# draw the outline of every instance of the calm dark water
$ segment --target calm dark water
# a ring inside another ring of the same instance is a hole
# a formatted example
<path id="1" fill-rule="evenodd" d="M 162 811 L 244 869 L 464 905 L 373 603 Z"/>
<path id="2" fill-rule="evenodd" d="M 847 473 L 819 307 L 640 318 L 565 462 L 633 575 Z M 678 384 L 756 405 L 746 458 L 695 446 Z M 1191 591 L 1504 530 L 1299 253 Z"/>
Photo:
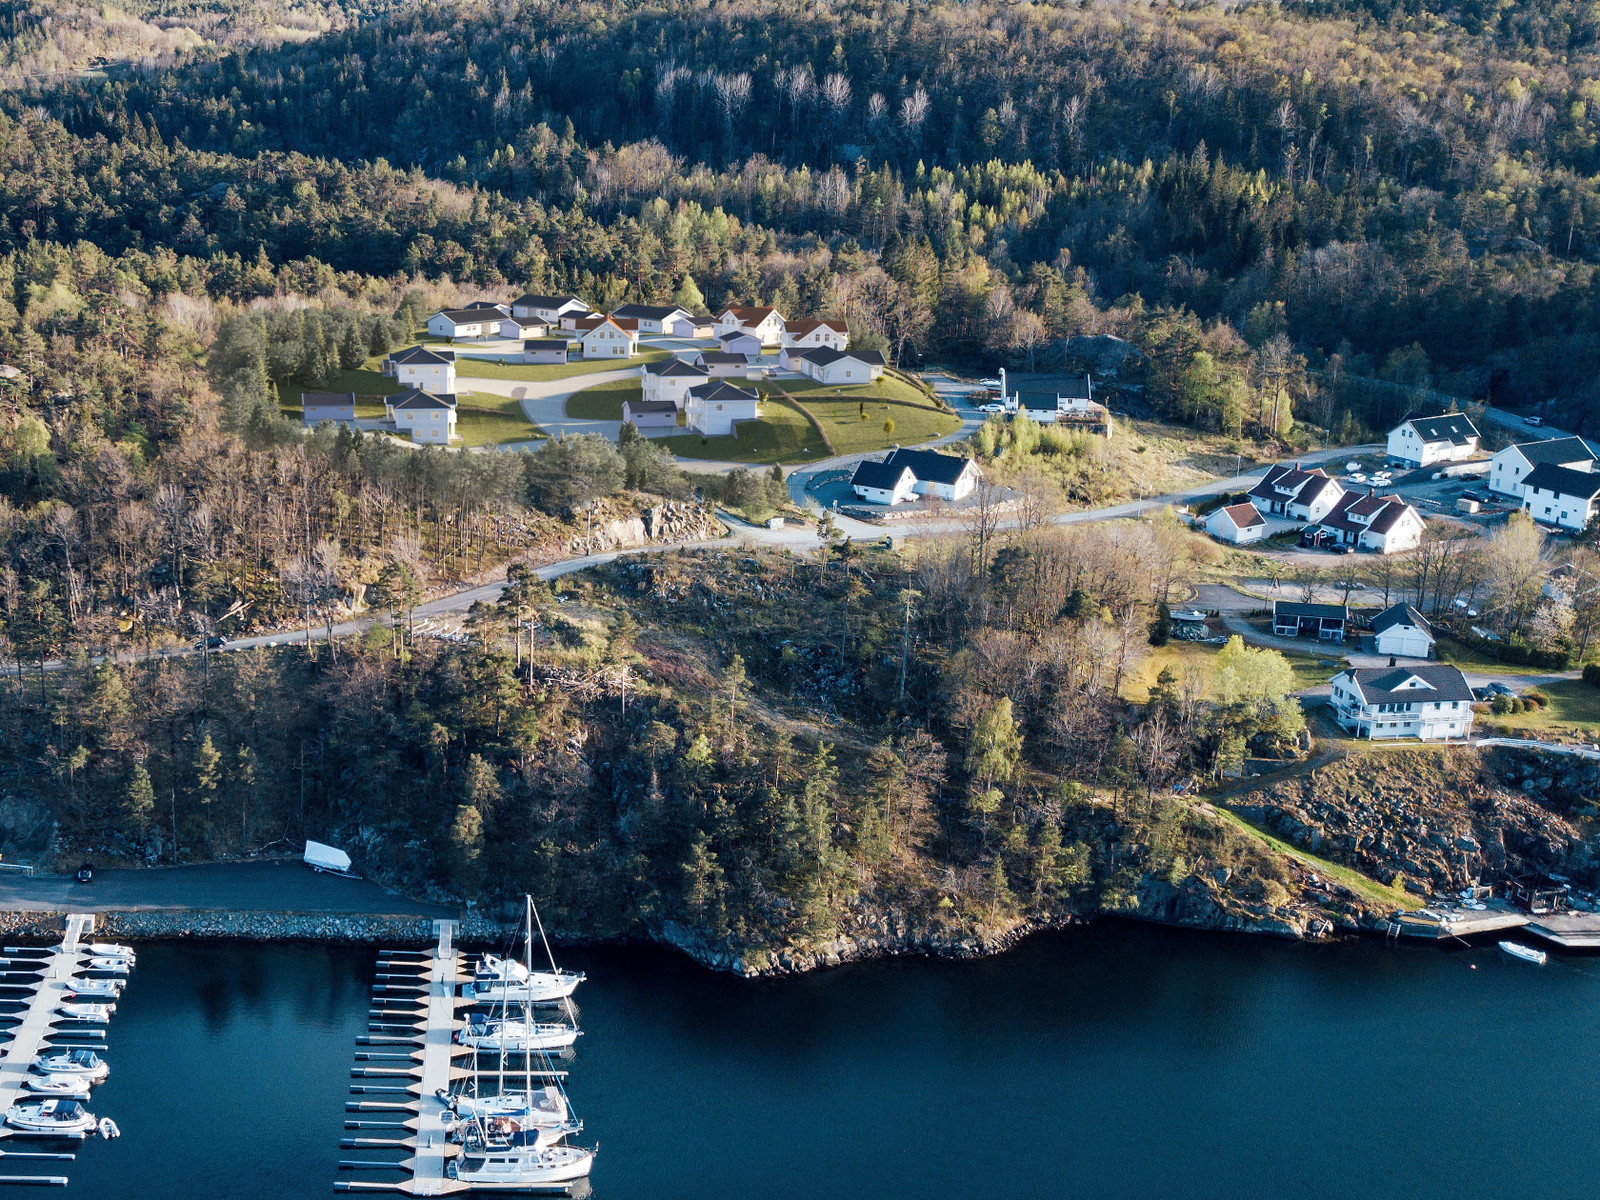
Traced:
<path id="1" fill-rule="evenodd" d="M 579 995 L 586 1030 L 568 1087 L 601 1152 L 593 1184 L 598 1200 L 766 1200 L 971 1197 L 1352 1198 L 1592 1197 L 1600 1193 L 1600 1021 L 1600 959 L 1571 958 L 1536 969 L 1489 948 L 1452 951 L 1369 942 L 1322 949 L 1110 923 L 1036 940 L 1001 958 L 968 964 L 906 962 L 848 968 L 793 980 L 745 982 L 703 972 L 672 955 L 642 950 L 572 952 L 563 957 L 591 974 Z M 331 1195 L 355 1038 L 364 1027 L 373 953 L 326 947 L 146 945 L 110 1033 L 112 1076 L 93 1104 L 121 1124 L 121 1141 L 90 1143 L 66 1170 L 79 1196 L 264 1199 Z"/>

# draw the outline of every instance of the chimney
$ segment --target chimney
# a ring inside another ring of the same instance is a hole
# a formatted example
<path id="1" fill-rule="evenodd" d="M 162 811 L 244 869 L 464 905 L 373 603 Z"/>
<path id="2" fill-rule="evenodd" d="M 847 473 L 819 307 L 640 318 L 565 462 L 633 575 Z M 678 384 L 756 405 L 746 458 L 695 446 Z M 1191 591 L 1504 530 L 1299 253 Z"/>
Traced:
<path id="1" fill-rule="evenodd" d="M 1397 665 L 1397 661 L 1395 656 L 1391 655 L 1389 658 L 1388 666 L 1393 667 Z"/>

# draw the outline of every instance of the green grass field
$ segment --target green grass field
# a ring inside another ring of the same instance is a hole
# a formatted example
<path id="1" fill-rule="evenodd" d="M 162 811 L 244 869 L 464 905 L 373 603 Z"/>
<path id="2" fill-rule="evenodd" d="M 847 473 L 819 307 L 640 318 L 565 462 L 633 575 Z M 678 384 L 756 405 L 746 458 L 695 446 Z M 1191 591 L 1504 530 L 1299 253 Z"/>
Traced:
<path id="1" fill-rule="evenodd" d="M 358 397 L 392 395 L 402 390 L 401 386 L 393 379 L 373 369 L 340 370 L 326 387 L 308 389 L 297 383 L 279 383 L 277 387 L 281 409 L 286 416 L 299 420 L 302 414 L 302 396 L 305 391 L 354 392 Z M 386 414 L 382 402 L 357 400 L 356 413 L 357 418 L 381 418 Z"/>
<path id="2" fill-rule="evenodd" d="M 901 445 L 916 445 L 958 431 L 962 425 L 961 419 L 938 408 L 917 388 L 887 373 L 878 382 L 850 387 L 825 386 L 810 380 L 783 380 L 774 382 L 817 418 L 837 454 L 864 453 Z M 892 419 L 894 430 L 886 433 L 884 425 Z"/>
<path id="3" fill-rule="evenodd" d="M 622 405 L 629 400 L 639 401 L 642 394 L 642 385 L 634 380 L 620 380 L 598 385 L 579 392 L 568 399 L 565 406 L 567 414 L 574 418 L 589 420 L 622 420 Z"/>
<path id="4" fill-rule="evenodd" d="M 566 364 L 540 364 L 500 363 L 488 360 L 460 357 L 456 361 L 458 378 L 471 377 L 529 381 L 555 380 L 576 376 L 631 368 L 636 370 L 647 363 L 669 357 L 669 351 L 651 349 L 628 359 L 601 359 L 572 361 Z"/>
<path id="5" fill-rule="evenodd" d="M 496 445 L 539 439 L 548 435 L 528 421 L 516 399 L 484 392 L 458 394 L 457 433 L 463 446 L 474 447 L 487 444 Z"/>
<path id="6" fill-rule="evenodd" d="M 1274 850 L 1296 860 L 1320 874 L 1350 888 L 1385 913 L 1415 907 L 1419 902 L 1418 898 L 1405 891 L 1379 882 L 1351 868 L 1314 854 L 1277 837 L 1219 804 L 1213 807 L 1221 818 L 1248 836 L 1258 839 Z"/>
<path id="7" fill-rule="evenodd" d="M 760 419 L 737 426 L 735 435 L 709 438 L 688 434 L 655 440 L 680 457 L 743 462 L 762 465 L 801 463 L 827 458 L 828 451 L 805 416 L 789 404 L 775 397 L 768 397 L 762 402 Z"/>
<path id="8" fill-rule="evenodd" d="M 1165 646 L 1152 648 L 1134 670 L 1125 676 L 1122 691 L 1127 700 L 1137 703 L 1147 703 L 1150 691 L 1163 668 L 1171 667 L 1176 675 L 1186 667 L 1199 672 L 1206 681 L 1209 695 L 1209 680 L 1220 647 L 1201 643 L 1172 640 Z M 1285 654 L 1293 672 L 1296 686 L 1303 690 L 1326 683 L 1340 668 L 1321 666 L 1319 658 L 1313 655 Z M 1329 654 L 1329 658 L 1337 658 L 1338 654 Z"/>
<path id="9" fill-rule="evenodd" d="M 1567 733 L 1574 729 L 1593 729 L 1600 726 L 1600 689 L 1584 683 L 1580 678 L 1539 685 L 1537 689 L 1550 697 L 1550 707 L 1513 714 L 1483 714 L 1478 717 L 1479 727 L 1496 726 L 1515 732 L 1548 733 Z"/>
<path id="10" fill-rule="evenodd" d="M 1553 673 L 1551 668 L 1501 661 L 1461 642 L 1444 631 L 1436 631 L 1437 637 L 1435 652 L 1440 661 L 1457 666 L 1463 670 L 1504 675 L 1548 675 Z"/>

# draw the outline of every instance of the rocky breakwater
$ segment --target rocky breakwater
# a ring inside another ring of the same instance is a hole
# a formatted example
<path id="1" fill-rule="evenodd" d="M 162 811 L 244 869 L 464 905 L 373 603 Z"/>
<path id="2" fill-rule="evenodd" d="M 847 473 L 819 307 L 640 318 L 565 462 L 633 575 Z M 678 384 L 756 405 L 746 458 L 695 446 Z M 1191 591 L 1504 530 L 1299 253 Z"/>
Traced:
<path id="1" fill-rule="evenodd" d="M 596 517 L 585 533 L 570 538 L 567 548 L 572 554 L 590 554 L 642 546 L 713 540 L 725 537 L 728 531 L 710 507 L 686 502 L 664 501 L 638 513 L 611 513 Z"/>
<path id="2" fill-rule="evenodd" d="M 1598 866 L 1594 846 L 1587 840 L 1581 822 L 1600 811 L 1590 798 L 1600 794 L 1600 766 L 1522 750 L 1479 751 L 1460 748 L 1420 748 L 1354 756 L 1306 775 L 1251 792 L 1233 803 L 1234 810 L 1303 848 L 1420 895 L 1459 889 L 1475 879 L 1488 882 L 1520 875 L 1556 871 L 1586 882 Z"/>

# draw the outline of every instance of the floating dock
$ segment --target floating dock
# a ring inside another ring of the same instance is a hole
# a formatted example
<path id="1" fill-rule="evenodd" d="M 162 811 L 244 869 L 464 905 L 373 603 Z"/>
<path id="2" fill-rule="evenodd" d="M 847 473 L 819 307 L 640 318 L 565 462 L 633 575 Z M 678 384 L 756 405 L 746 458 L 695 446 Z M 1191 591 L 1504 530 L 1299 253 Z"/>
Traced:
<path id="1" fill-rule="evenodd" d="M 1600 950 L 1600 913 L 1571 911 L 1529 917 L 1526 928 L 1528 933 L 1565 949 Z"/>
<path id="2" fill-rule="evenodd" d="M 1391 936 L 1417 937 L 1438 940 L 1467 937 L 1527 926 L 1533 919 L 1506 901 L 1498 899 L 1481 901 L 1483 908 L 1469 908 L 1464 905 L 1443 901 L 1430 904 L 1419 910 L 1398 913 L 1382 926 L 1382 931 Z"/>

